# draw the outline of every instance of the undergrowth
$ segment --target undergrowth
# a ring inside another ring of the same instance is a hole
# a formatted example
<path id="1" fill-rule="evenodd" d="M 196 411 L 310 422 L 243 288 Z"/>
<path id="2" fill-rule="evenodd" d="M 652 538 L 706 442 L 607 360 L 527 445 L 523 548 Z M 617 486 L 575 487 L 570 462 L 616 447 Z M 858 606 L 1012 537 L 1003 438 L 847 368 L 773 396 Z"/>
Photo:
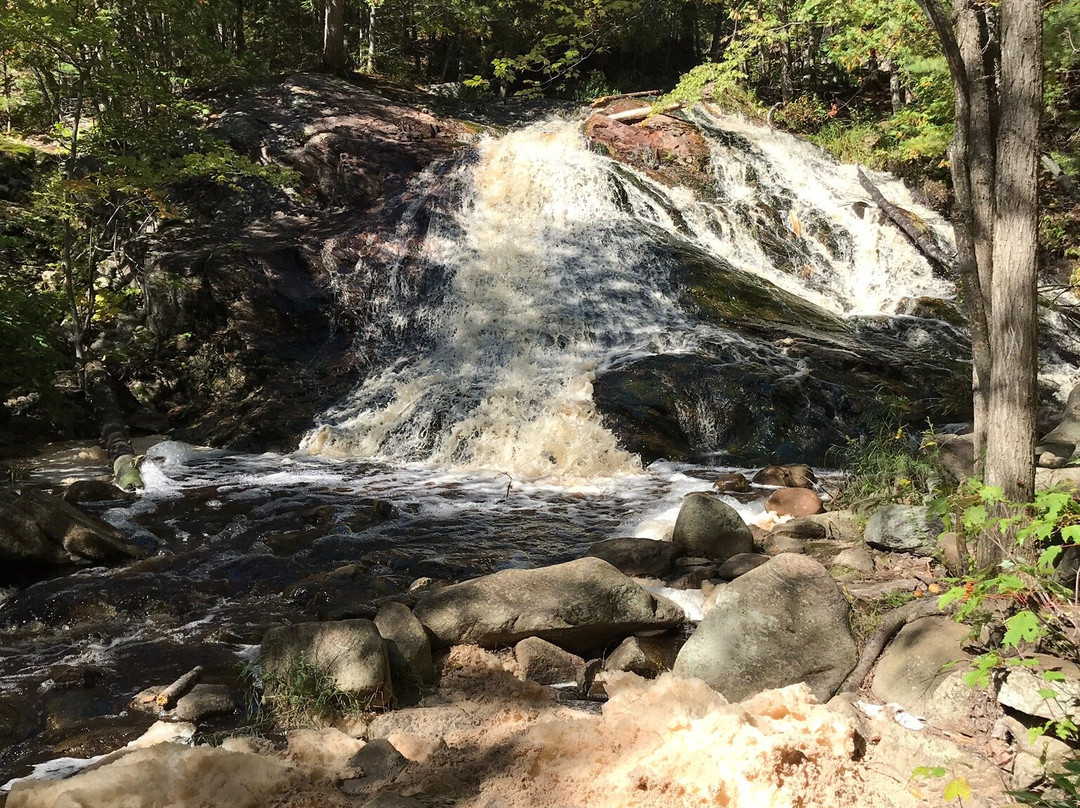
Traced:
<path id="1" fill-rule="evenodd" d="M 282 729 L 325 726 L 340 717 L 361 714 L 371 708 L 370 701 L 340 690 L 327 671 L 302 654 L 296 657 L 284 671 L 258 673 L 251 667 L 244 668 L 244 676 L 249 684 L 249 708 L 255 723 Z"/>
<path id="2" fill-rule="evenodd" d="M 846 444 L 838 448 L 838 463 L 846 477 L 833 501 L 840 506 L 872 506 L 891 503 L 922 504 L 946 492 L 948 476 L 942 467 L 933 439 L 921 440 L 905 426 L 880 425 L 869 437 L 861 439 L 849 438 Z"/>

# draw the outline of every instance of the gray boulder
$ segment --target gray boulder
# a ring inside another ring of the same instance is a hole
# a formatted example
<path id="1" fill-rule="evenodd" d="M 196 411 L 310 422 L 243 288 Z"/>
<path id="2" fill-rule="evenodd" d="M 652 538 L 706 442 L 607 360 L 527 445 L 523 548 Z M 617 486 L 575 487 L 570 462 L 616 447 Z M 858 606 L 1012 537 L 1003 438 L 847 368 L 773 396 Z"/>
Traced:
<path id="1" fill-rule="evenodd" d="M 236 700 L 228 687 L 221 684 L 201 683 L 195 685 L 190 691 L 178 700 L 169 717 L 176 720 L 197 723 L 211 716 L 232 714 L 237 708 Z"/>
<path id="2" fill-rule="evenodd" d="M 981 694 L 964 684 L 963 677 L 970 669 L 967 663 L 971 656 L 961 648 L 971 629 L 944 616 L 929 616 L 914 621 L 904 627 L 888 645 L 876 664 L 871 692 L 878 700 L 900 704 L 909 712 L 927 719 L 937 728 L 972 734 L 977 730 L 972 719 L 972 712 Z"/>
<path id="3" fill-rule="evenodd" d="M 722 562 L 735 555 L 753 551 L 753 536 L 750 530 L 736 510 L 716 496 L 703 492 L 696 492 L 685 496 L 672 533 L 672 542 L 688 555 L 704 556 L 713 560 Z"/>
<path id="4" fill-rule="evenodd" d="M 580 657 L 570 653 L 551 643 L 537 637 L 529 637 L 517 643 L 514 649 L 515 657 L 521 674 L 525 679 L 544 685 L 567 683 L 578 683 L 584 681 L 585 661 Z"/>
<path id="5" fill-rule="evenodd" d="M 270 629 L 264 636 L 260 656 L 261 666 L 269 681 L 279 683 L 267 686 L 269 691 L 284 686 L 291 674 L 305 661 L 317 667 L 330 677 L 339 691 L 369 702 L 373 706 L 387 706 L 391 700 L 390 671 L 386 646 L 374 623 L 369 620 L 358 619 L 321 623 L 304 623 Z"/>
<path id="6" fill-rule="evenodd" d="M 803 555 L 784 553 L 733 581 L 719 592 L 711 609 L 679 653 L 673 670 L 677 676 L 700 678 L 733 702 L 765 690 L 805 681 L 821 703 L 830 698 L 856 664 L 858 655 L 850 624 L 848 603 L 824 566 Z"/>
<path id="7" fill-rule="evenodd" d="M 0 505 L 0 561 L 14 565 L 54 565 L 68 563 L 107 563 L 143 558 L 148 555 L 147 551 L 126 539 L 119 530 L 100 519 L 89 515 L 60 498 L 37 491 L 26 491 Z"/>
<path id="8" fill-rule="evenodd" d="M 730 558 L 721 565 L 717 572 L 717 577 L 727 581 L 732 580 L 760 566 L 768 561 L 771 556 L 755 553 L 743 553 Z"/>
<path id="9" fill-rule="evenodd" d="M 386 642 L 391 678 L 398 703 L 407 706 L 417 703 L 425 692 L 433 688 L 435 680 L 435 673 L 429 639 L 422 625 L 404 604 L 390 601 L 382 605 L 373 621 L 380 635 Z"/>
<path id="10" fill-rule="evenodd" d="M 629 637 L 620 644 L 607 658 L 604 663 L 604 670 L 632 672 L 645 678 L 655 678 L 665 671 L 670 670 L 675 660 L 675 649 L 671 642 L 666 642 L 661 638 Z"/>
<path id="11" fill-rule="evenodd" d="M 864 537 L 867 544 L 875 548 L 888 551 L 910 553 L 922 556 L 932 556 L 937 548 L 937 537 L 944 529 L 944 525 L 938 517 L 931 516 L 926 506 L 892 504 L 880 507 L 870 518 L 866 526 Z"/>
<path id="12" fill-rule="evenodd" d="M 1036 669 L 1017 667 L 1010 668 L 999 690 L 997 698 L 1000 704 L 1039 719 L 1080 721 L 1080 666 L 1066 660 L 1038 653 L 1035 657 L 1039 663 Z M 1060 681 L 1048 681 L 1041 674 L 1045 671 L 1055 671 L 1065 677 Z"/>
<path id="13" fill-rule="evenodd" d="M 608 562 L 625 575 L 641 577 L 665 578 L 672 570 L 676 557 L 680 555 L 681 548 L 670 542 L 644 538 L 626 537 L 608 539 L 593 544 L 586 553 L 586 557 L 596 557 Z"/>
<path id="14" fill-rule="evenodd" d="M 1077 384 L 1070 392 L 1060 423 L 1040 440 L 1036 450 L 1036 456 L 1039 460 L 1039 465 L 1055 468 L 1063 466 L 1077 455 L 1077 447 L 1080 442 L 1080 384 Z"/>
<path id="15" fill-rule="evenodd" d="M 540 637 L 570 650 L 583 650 L 603 645 L 637 632 L 672 628 L 683 623 L 684 613 L 674 602 L 651 594 L 609 564 L 597 558 L 583 558 L 567 563 L 531 570 L 508 570 L 450 586 L 422 596 L 413 613 L 443 646 L 470 642 L 488 647 L 513 644 L 529 636 Z"/>

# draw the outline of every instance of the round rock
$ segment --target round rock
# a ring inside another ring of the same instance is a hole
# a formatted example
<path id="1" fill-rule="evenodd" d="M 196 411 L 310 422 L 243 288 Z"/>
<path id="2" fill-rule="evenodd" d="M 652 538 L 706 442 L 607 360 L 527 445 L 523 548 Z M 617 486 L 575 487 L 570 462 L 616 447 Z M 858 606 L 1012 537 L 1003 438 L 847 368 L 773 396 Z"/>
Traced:
<path id="1" fill-rule="evenodd" d="M 753 552 L 753 536 L 750 530 L 736 510 L 716 496 L 703 492 L 696 492 L 686 496 L 680 509 L 672 534 L 672 542 L 683 549 L 685 554 L 703 556 L 722 563 L 736 554 Z"/>

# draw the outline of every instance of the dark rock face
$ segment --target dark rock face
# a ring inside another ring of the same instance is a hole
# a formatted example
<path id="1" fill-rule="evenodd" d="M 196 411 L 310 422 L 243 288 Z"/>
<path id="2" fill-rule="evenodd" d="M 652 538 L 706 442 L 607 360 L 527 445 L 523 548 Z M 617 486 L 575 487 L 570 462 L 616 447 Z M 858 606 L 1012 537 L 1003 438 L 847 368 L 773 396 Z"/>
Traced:
<path id="1" fill-rule="evenodd" d="M 290 75 L 217 100 L 212 132 L 242 154 L 295 171 L 300 186 L 289 194 L 259 179 L 244 179 L 235 190 L 191 185 L 177 189 L 195 215 L 185 224 L 162 226 L 144 259 L 148 313 L 143 326 L 154 344 L 150 367 L 122 369 L 124 380 L 156 391 L 154 404 L 170 413 L 171 426 L 182 426 L 181 437 L 228 448 L 293 450 L 315 415 L 350 390 L 359 374 L 352 348 L 358 314 L 333 289 L 333 272 L 354 267 L 361 252 L 375 250 L 394 229 L 406 200 L 401 197 L 412 177 L 457 147 L 453 129 L 385 90 L 324 76 Z M 107 334 L 100 348 L 123 347 L 129 333 Z"/>
<path id="2" fill-rule="evenodd" d="M 89 515 L 62 499 L 36 491 L 27 491 L 0 504 L 0 583 L 13 583 L 27 578 L 45 576 L 50 572 L 68 565 L 111 563 L 142 558 L 148 555 L 146 550 L 130 541 L 117 529 L 100 519 Z"/>
<path id="3" fill-rule="evenodd" d="M 828 453 L 889 401 L 899 406 L 910 421 L 963 421 L 970 416 L 970 370 L 946 334 L 939 341 L 952 347 L 947 351 L 911 347 L 895 334 L 849 322 L 686 245 L 677 245 L 658 235 L 657 254 L 673 266 L 673 279 L 687 306 L 708 321 L 731 331 L 736 339 L 706 343 L 694 353 L 648 356 L 602 374 L 594 381 L 594 398 L 607 426 L 615 432 L 626 449 L 639 453 L 648 462 L 660 458 L 688 460 L 710 454 L 731 462 L 754 464 L 783 460 L 828 465 Z"/>

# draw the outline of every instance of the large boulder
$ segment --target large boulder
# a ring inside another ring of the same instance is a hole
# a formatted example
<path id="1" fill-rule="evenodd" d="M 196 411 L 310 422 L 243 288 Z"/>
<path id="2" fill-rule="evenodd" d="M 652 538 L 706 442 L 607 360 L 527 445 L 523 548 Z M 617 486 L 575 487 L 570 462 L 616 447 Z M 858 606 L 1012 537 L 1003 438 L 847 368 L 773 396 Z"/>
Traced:
<path id="1" fill-rule="evenodd" d="M 805 556 L 785 552 L 735 580 L 720 591 L 713 606 L 679 653 L 673 669 L 676 676 L 700 678 L 733 702 L 764 690 L 805 682 L 822 703 L 830 698 L 857 663 L 858 653 L 850 625 L 848 603 L 824 566 Z"/>
<path id="2" fill-rule="evenodd" d="M 420 598 L 413 612 L 442 645 L 471 643 L 489 647 L 513 644 L 529 636 L 540 637 L 570 650 L 587 650 L 638 632 L 672 628 L 683 623 L 684 614 L 677 605 L 662 597 L 654 596 L 606 562 L 595 558 L 584 558 L 567 563 L 531 570 L 507 570 L 437 590 Z"/>
<path id="3" fill-rule="evenodd" d="M 972 734 L 976 729 L 972 721 L 972 713 L 978 694 L 962 681 L 969 668 L 967 661 L 971 658 L 961 647 L 970 632 L 970 628 L 942 616 L 928 616 L 906 625 L 889 644 L 877 662 L 871 692 L 879 701 L 899 704 L 911 713 L 926 718 L 937 728 Z"/>
<path id="4" fill-rule="evenodd" d="M 675 560 L 680 554 L 681 548 L 671 542 L 638 537 L 620 537 L 600 541 L 592 545 L 586 553 L 586 557 L 596 557 L 608 562 L 625 575 L 639 577 L 664 578 L 672 571 Z"/>
<path id="5" fill-rule="evenodd" d="M 807 488 L 797 487 L 790 487 L 777 489 L 766 499 L 765 506 L 767 511 L 781 517 L 807 517 L 823 512 L 823 506 L 820 498 L 814 491 Z"/>
<path id="6" fill-rule="evenodd" d="M 1070 392 L 1060 423 L 1040 440 L 1036 450 L 1036 455 L 1039 459 L 1039 466 L 1062 467 L 1077 455 L 1077 450 L 1080 443 L 1080 384 L 1077 384 Z"/>
<path id="7" fill-rule="evenodd" d="M 0 506 L 0 561 L 5 569 L 0 578 L 18 574 L 24 568 L 39 568 L 65 564 L 108 563 L 143 558 L 148 555 L 147 551 L 126 539 L 118 529 L 98 518 L 89 515 L 61 498 L 31 490 L 9 499 Z"/>
<path id="8" fill-rule="evenodd" d="M 736 554 L 753 552 L 753 535 L 737 511 L 718 497 L 704 492 L 696 492 L 686 496 L 680 509 L 672 534 L 672 542 L 690 556 L 702 556 L 722 563 Z"/>
<path id="9" fill-rule="evenodd" d="M 339 691 L 378 706 L 387 705 L 391 698 L 389 659 L 384 641 L 372 620 L 357 619 L 332 622 L 303 623 L 269 629 L 264 636 L 260 656 L 262 671 L 273 684 L 267 684 L 268 690 L 280 690 L 288 687 L 289 679 L 296 674 L 299 666 L 306 664 L 313 665 L 329 677 Z"/>
<path id="10" fill-rule="evenodd" d="M 945 528 L 940 519 L 929 514 L 927 506 L 892 504 L 883 506 L 876 511 L 867 522 L 864 537 L 867 544 L 875 548 L 895 552 L 902 552 L 925 556 L 932 556 L 937 548 L 937 537 Z"/>
<path id="11" fill-rule="evenodd" d="M 425 630 L 408 607 L 401 603 L 391 601 L 382 605 L 374 619 L 375 626 L 387 645 L 388 657 L 395 695 L 400 704 L 415 704 L 425 692 L 433 688 L 435 680 L 435 673 L 429 640 Z"/>
<path id="12" fill-rule="evenodd" d="M 529 637 L 516 644 L 514 653 L 520 674 L 526 679 L 544 685 L 584 682 L 585 667 L 586 663 L 581 657 L 571 654 L 555 645 L 537 637 Z"/>

